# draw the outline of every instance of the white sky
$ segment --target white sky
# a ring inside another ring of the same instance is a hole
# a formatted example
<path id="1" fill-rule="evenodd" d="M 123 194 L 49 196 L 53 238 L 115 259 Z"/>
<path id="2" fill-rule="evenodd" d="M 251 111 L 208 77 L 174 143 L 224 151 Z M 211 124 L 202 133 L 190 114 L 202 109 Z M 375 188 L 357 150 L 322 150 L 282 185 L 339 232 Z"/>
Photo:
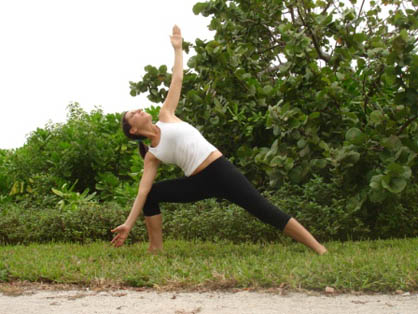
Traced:
<path id="1" fill-rule="evenodd" d="M 0 0 L 0 148 L 15 148 L 23 145 L 27 135 L 38 127 L 44 127 L 47 122 L 64 122 L 66 118 L 66 107 L 71 102 L 79 102 L 82 108 L 89 111 L 97 105 L 102 107 L 105 113 L 119 112 L 141 106 L 147 106 L 150 102 L 144 97 L 133 97 L 129 95 L 129 81 L 139 81 L 145 73 L 144 66 L 150 64 L 156 66 L 166 64 L 170 69 L 173 65 L 174 55 L 169 38 L 174 24 L 179 24 L 185 41 L 194 42 L 196 38 L 207 39 L 213 38 L 213 33 L 206 28 L 211 19 L 193 15 L 192 6 L 200 0 L 35 0 Z M 190 55 L 183 54 L 185 66 Z"/>

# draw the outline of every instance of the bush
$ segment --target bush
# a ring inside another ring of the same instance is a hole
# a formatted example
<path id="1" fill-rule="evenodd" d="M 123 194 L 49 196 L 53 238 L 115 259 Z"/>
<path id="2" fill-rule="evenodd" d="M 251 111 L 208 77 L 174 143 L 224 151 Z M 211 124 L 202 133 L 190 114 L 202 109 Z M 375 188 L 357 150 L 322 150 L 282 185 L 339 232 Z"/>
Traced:
<path id="1" fill-rule="evenodd" d="M 371 204 L 363 204 L 361 210 L 351 199 L 346 199 L 335 183 L 325 183 L 321 177 L 312 178 L 304 187 L 284 183 L 276 193 L 266 193 L 265 196 L 274 204 L 297 219 L 320 241 L 372 239 L 398 237 L 418 237 L 418 209 L 415 205 L 418 200 L 418 186 L 411 186 L 407 188 L 408 199 L 393 200 L 376 207 Z M 58 241 L 63 242 L 88 242 L 94 240 L 110 241 L 113 237 L 110 230 L 124 222 L 129 213 L 129 206 L 123 207 L 115 202 L 98 203 L 90 200 L 88 196 L 80 194 L 74 201 L 65 205 L 40 209 L 29 205 L 22 207 L 7 202 L 0 211 L 0 243 L 9 244 Z M 281 241 L 282 233 L 273 227 L 263 223 L 251 216 L 243 209 L 229 202 L 210 199 L 190 204 L 176 204 L 172 203 L 162 204 L 164 238 L 207 241 L 228 240 L 234 242 L 246 241 L 250 242 Z M 139 218 L 128 239 L 128 243 L 147 240 L 147 233 L 143 219 Z"/>
<path id="2" fill-rule="evenodd" d="M 164 216 L 163 230 L 170 238 L 192 240 L 197 239 L 210 241 L 227 240 L 234 242 L 247 242 L 276 241 L 280 239 L 281 232 L 273 227 L 263 223 L 249 214 L 243 209 L 231 203 L 214 199 L 210 199 L 191 204 L 163 204 L 163 218 Z"/>
<path id="3" fill-rule="evenodd" d="M 42 209 L 34 208 L 24 208 L 14 205 L 10 205 L 0 211 L 0 242 L 6 244 L 27 244 L 33 242 L 43 243 L 50 242 L 79 242 L 84 243 L 96 239 L 109 240 L 112 236 L 110 230 L 122 222 L 127 214 L 127 210 L 109 203 L 100 205 L 92 202 L 88 204 L 84 204 L 74 211 L 55 208 L 46 208 Z"/>
<path id="4" fill-rule="evenodd" d="M 10 190 L 12 183 L 9 176 L 7 174 L 7 170 L 8 166 L 7 161 L 11 153 L 10 151 L 6 150 L 0 149 L 0 196 L 3 195 L 7 195 Z"/>
<path id="5" fill-rule="evenodd" d="M 96 109 L 88 113 L 82 110 L 77 103 L 68 106 L 68 121 L 63 124 L 49 124 L 32 132 L 24 146 L 13 151 L 3 158 L 0 155 L 0 176 L 5 175 L 13 182 L 14 186 L 10 193 L 16 195 L 22 194 L 33 199 L 38 199 L 49 194 L 52 188 L 60 187 L 65 183 L 71 185 L 76 182 L 75 191 L 82 192 L 87 188 L 92 192 L 96 190 L 96 185 L 99 181 L 116 176 L 122 180 L 131 180 L 129 174 L 131 166 L 131 158 L 135 151 L 135 144 L 127 140 L 122 131 L 120 125 L 121 114 L 104 114 L 101 109 Z M 107 186 L 106 182 L 101 186 Z"/>
<path id="6" fill-rule="evenodd" d="M 114 237 L 110 230 L 123 223 L 130 212 L 128 208 L 123 208 L 116 203 L 107 203 L 103 204 L 93 203 L 84 203 L 76 210 L 61 210 L 57 208 L 46 208 L 41 210 L 34 208 L 22 208 L 11 204 L 0 211 L 0 244 L 27 244 L 33 242 L 43 243 L 50 242 L 76 242 L 85 243 L 94 240 L 109 241 Z M 163 212 L 164 221 L 163 226 L 164 237 L 175 239 L 198 239 L 215 241 L 219 239 L 237 242 L 244 241 L 266 241 L 277 239 L 279 232 L 272 227 L 266 225 L 254 219 L 249 219 L 249 214 L 233 205 L 218 203 L 213 199 L 192 204 L 165 204 Z M 147 231 L 143 220 L 139 218 L 126 243 L 141 241 L 147 240 Z"/>
<path id="7" fill-rule="evenodd" d="M 315 237 L 322 241 L 337 240 L 349 240 L 372 239 L 400 237 L 418 237 L 418 205 L 418 185 L 409 185 L 404 192 L 407 197 L 394 196 L 386 201 L 377 204 L 360 200 L 355 197 L 351 197 L 335 182 L 324 182 L 323 177 L 315 176 L 303 186 L 286 183 L 274 194 L 270 193 L 269 199 L 284 211 L 292 215 L 310 230 Z"/>

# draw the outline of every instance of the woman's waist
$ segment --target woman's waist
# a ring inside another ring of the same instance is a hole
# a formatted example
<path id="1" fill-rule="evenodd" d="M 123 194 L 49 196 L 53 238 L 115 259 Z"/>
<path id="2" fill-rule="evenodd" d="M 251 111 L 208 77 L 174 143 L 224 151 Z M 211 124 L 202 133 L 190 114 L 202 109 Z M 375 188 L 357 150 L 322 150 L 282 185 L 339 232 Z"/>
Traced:
<path id="1" fill-rule="evenodd" d="M 199 173 L 205 169 L 215 161 L 224 155 L 218 150 L 215 151 L 211 152 L 207 158 L 195 169 L 191 175 L 195 175 Z"/>

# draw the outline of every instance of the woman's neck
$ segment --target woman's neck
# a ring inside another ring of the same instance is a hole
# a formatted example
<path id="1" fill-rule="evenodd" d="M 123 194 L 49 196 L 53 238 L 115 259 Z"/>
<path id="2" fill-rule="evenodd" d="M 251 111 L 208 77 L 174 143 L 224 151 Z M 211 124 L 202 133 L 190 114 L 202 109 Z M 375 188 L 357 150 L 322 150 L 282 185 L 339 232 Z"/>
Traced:
<path id="1" fill-rule="evenodd" d="M 161 133 L 161 131 L 159 127 L 154 124 L 153 123 L 151 131 L 149 136 L 146 136 L 150 139 L 151 143 L 151 147 L 155 147 L 159 144 Z"/>

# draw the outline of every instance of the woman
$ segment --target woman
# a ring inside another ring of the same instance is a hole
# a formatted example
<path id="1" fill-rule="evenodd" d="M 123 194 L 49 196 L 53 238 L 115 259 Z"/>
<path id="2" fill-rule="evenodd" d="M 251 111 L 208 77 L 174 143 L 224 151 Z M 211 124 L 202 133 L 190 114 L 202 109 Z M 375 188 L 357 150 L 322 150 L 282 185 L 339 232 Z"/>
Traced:
<path id="1" fill-rule="evenodd" d="M 127 112 L 123 115 L 123 129 L 128 138 L 136 140 L 149 139 L 152 145 L 149 149 L 140 142 L 140 152 L 144 159 L 144 171 L 139 186 L 139 190 L 130 213 L 125 223 L 112 230 L 116 235 L 111 242 L 116 248 L 123 244 L 143 208 L 150 243 L 149 248 L 150 252 L 161 250 L 163 246 L 162 233 L 162 218 L 159 208 L 159 202 L 190 202 L 212 197 L 224 198 L 239 205 L 261 220 L 278 228 L 291 237 L 313 249 L 319 254 L 324 254 L 326 250 L 308 231 L 293 218 L 282 212 L 258 193 L 248 180 L 211 144 L 194 127 L 178 118 L 175 114 L 181 91 L 183 75 L 182 40 L 180 29 L 174 25 L 171 42 L 175 52 L 175 60 L 172 79 L 167 97 L 159 113 L 159 121 L 153 125 L 151 115 L 140 109 Z M 183 178 L 153 183 L 160 162 L 177 164 L 184 170 L 185 174 Z"/>

